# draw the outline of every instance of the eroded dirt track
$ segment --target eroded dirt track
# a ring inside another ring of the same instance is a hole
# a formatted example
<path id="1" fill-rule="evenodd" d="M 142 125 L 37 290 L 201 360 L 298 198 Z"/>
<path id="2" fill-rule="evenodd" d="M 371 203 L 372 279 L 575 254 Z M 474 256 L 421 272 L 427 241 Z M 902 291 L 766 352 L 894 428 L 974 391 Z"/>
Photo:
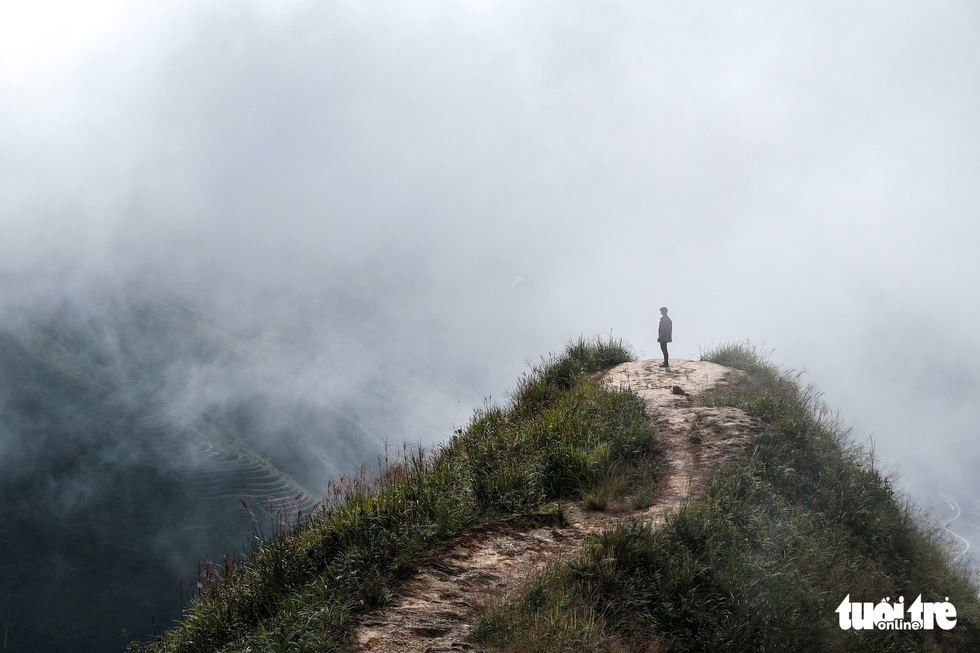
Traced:
<path id="1" fill-rule="evenodd" d="M 629 387 L 645 400 L 664 446 L 665 470 L 652 505 L 644 510 L 612 510 L 587 513 L 572 507 L 572 525 L 562 527 L 556 517 L 540 516 L 516 519 L 462 535 L 442 545 L 421 563 L 418 573 L 404 585 L 394 604 L 361 616 L 352 639 L 352 651 L 382 653 L 431 653 L 480 650 L 466 642 L 472 623 L 473 610 L 479 604 L 516 595 L 531 577 L 548 566 L 579 555 L 589 536 L 629 519 L 644 519 L 658 525 L 689 498 L 700 492 L 724 461 L 745 450 L 758 426 L 742 410 L 696 406 L 694 399 L 705 391 L 733 382 L 741 372 L 705 361 L 672 360 L 670 370 L 661 368 L 656 360 L 625 363 L 605 372 L 601 381 L 612 388 Z"/>

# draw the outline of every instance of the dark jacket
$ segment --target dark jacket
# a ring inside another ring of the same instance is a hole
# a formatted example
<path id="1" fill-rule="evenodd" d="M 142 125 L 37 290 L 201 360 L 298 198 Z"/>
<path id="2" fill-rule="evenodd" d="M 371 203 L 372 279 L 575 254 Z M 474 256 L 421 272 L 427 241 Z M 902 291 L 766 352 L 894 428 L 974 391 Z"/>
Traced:
<path id="1" fill-rule="evenodd" d="M 661 317 L 659 325 L 659 333 L 658 342 L 667 343 L 671 343 L 672 331 L 672 320 L 667 316 L 665 315 Z"/>

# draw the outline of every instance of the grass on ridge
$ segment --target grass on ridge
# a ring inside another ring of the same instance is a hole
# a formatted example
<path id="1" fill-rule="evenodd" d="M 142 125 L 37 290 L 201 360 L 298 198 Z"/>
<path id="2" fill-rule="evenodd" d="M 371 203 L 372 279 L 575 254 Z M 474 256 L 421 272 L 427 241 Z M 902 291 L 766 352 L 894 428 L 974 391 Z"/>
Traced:
<path id="1" fill-rule="evenodd" d="M 713 352 L 706 359 L 747 370 L 746 379 L 704 398 L 703 404 L 740 406 L 766 424 L 752 452 L 722 468 L 700 500 L 684 507 L 657 530 L 635 522 L 593 538 L 580 559 L 549 569 L 517 603 L 487 607 L 473 634 L 474 641 L 509 653 L 573 651 L 643 652 L 656 651 L 980 651 L 980 608 L 975 581 L 962 566 L 955 564 L 947 547 L 918 521 L 915 507 L 895 491 L 891 480 L 877 469 L 871 455 L 851 445 L 844 430 L 829 415 L 815 391 L 782 372 L 747 345 L 731 345 Z M 941 601 L 947 596 L 957 609 L 958 623 L 951 631 L 845 631 L 840 629 L 835 608 L 850 593 L 852 601 L 878 602 L 885 597 Z"/>
<path id="2" fill-rule="evenodd" d="M 399 455 L 386 455 L 372 474 L 367 468 L 332 482 L 322 509 L 293 528 L 283 528 L 268 539 L 256 539 L 247 555 L 218 564 L 205 563 L 198 592 L 180 623 L 150 643 L 131 643 L 130 653 L 285 651 L 341 651 L 356 614 L 391 601 L 401 581 L 413 572 L 423 552 L 472 526 L 489 523 L 511 514 L 540 511 L 550 503 L 577 497 L 618 475 L 631 482 L 621 471 L 641 464 L 652 469 L 659 454 L 643 401 L 631 392 L 604 389 L 588 374 L 633 358 L 627 345 L 611 338 L 571 342 L 562 355 L 545 360 L 523 377 L 507 405 L 485 407 L 445 445 L 437 448 L 405 447 Z"/>

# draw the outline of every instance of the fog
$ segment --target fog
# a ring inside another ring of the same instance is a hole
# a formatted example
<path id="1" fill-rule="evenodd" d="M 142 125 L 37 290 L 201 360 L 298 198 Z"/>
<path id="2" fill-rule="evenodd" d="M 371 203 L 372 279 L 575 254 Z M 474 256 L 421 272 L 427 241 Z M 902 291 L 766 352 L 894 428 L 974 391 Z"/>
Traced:
<path id="1" fill-rule="evenodd" d="M 118 422 L 153 419 L 190 432 L 222 410 L 222 432 L 247 422 L 248 445 L 313 496 L 329 479 L 377 456 L 386 442 L 441 442 L 487 398 L 501 400 L 527 365 L 583 333 L 621 336 L 644 357 L 657 357 L 657 308 L 668 305 L 675 326 L 671 356 L 691 359 L 721 343 L 749 340 L 817 386 L 841 419 L 920 502 L 941 507 L 940 491 L 961 503 L 963 534 L 980 523 L 980 494 L 975 475 L 980 404 L 980 307 L 975 298 L 980 238 L 980 41 L 980 8 L 969 2 L 664 3 L 660 2 L 281 2 L 87 3 L 83 9 L 49 0 L 26 7 L 0 3 L 0 321 L 8 348 L 0 396 L 0 471 L 20 478 L 57 461 L 57 444 L 11 411 L 21 348 L 89 379 L 86 391 L 135 408 Z M 229 539 L 188 540 L 158 528 L 155 536 L 171 570 L 228 545 Z M 110 461 L 139 459 L 123 431 L 96 425 L 86 432 Z M 161 477 L 204 454 L 185 438 L 179 446 L 153 445 Z M 81 503 L 98 475 L 77 480 L 68 493 Z M 58 516 L 61 495 L 45 491 L 37 500 Z"/>

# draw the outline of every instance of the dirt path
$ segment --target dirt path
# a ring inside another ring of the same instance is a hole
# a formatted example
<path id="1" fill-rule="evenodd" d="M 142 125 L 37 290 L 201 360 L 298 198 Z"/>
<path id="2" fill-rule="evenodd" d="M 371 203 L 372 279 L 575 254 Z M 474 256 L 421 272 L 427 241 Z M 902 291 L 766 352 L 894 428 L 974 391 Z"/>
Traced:
<path id="1" fill-rule="evenodd" d="M 699 493 L 722 463 L 745 448 L 756 430 L 756 424 L 742 411 L 732 408 L 713 408 L 694 406 L 694 399 L 706 390 L 730 383 L 742 373 L 705 361 L 672 360 L 670 370 L 662 369 L 656 360 L 621 364 L 605 373 L 601 380 L 610 387 L 630 387 L 645 400 L 664 444 L 666 460 L 665 473 L 651 507 L 642 510 L 614 509 L 603 512 L 584 512 L 574 506 L 571 510 L 573 524 L 562 527 L 555 516 L 538 516 L 516 519 L 465 534 L 442 545 L 420 565 L 420 571 L 406 583 L 394 605 L 365 614 L 359 620 L 352 641 L 352 651 L 382 653 L 432 653 L 478 650 L 466 642 L 474 606 L 517 593 L 528 580 L 547 566 L 579 555 L 589 535 L 613 526 L 626 519 L 641 518 L 658 525 L 686 499 Z"/>

